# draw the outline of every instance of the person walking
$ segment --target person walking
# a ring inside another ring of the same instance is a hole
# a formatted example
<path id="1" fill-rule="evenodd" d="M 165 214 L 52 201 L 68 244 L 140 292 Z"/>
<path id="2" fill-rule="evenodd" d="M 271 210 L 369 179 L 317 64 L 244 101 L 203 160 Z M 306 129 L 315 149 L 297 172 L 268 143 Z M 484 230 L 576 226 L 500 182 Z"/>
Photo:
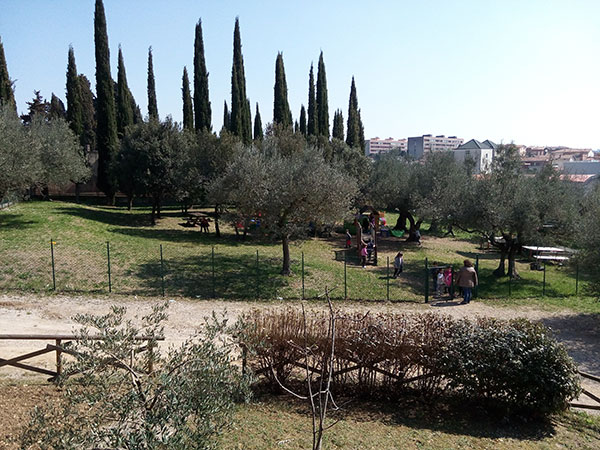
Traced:
<path id="1" fill-rule="evenodd" d="M 467 259 L 464 260 L 464 265 L 459 271 L 457 277 L 457 285 L 462 289 L 463 295 L 463 301 L 459 304 L 467 304 L 471 301 L 472 295 L 472 289 L 478 285 L 478 279 L 477 274 L 475 270 L 471 261 Z"/>
<path id="2" fill-rule="evenodd" d="M 394 272 L 393 279 L 397 278 L 400 273 L 402 273 L 403 269 L 403 253 L 400 252 L 399 251 L 394 259 Z"/>

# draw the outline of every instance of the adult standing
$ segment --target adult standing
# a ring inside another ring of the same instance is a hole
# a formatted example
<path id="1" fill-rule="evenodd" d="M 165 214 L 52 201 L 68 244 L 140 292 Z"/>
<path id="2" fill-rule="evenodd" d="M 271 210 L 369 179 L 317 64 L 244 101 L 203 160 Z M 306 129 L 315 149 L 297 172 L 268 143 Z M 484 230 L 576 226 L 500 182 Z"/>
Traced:
<path id="1" fill-rule="evenodd" d="M 403 269 L 403 253 L 399 252 L 398 252 L 394 259 L 394 273 L 393 278 L 397 278 L 400 273 L 402 273 Z"/>
<path id="2" fill-rule="evenodd" d="M 459 271 L 457 278 L 457 283 L 459 287 L 461 287 L 463 294 L 463 301 L 459 304 L 467 304 L 471 301 L 472 295 L 472 289 L 478 285 L 478 279 L 477 274 L 475 270 L 471 261 L 467 259 L 464 260 L 464 265 Z"/>

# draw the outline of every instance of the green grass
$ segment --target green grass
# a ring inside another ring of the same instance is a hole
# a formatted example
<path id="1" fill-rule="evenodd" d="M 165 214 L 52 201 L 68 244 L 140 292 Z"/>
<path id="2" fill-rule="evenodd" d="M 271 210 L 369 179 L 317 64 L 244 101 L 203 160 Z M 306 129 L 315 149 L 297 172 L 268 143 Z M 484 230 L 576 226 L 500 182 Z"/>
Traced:
<path id="1" fill-rule="evenodd" d="M 518 419 L 510 421 L 486 416 L 485 412 L 469 413 L 459 409 L 448 409 L 434 401 L 423 404 L 409 401 L 385 402 L 352 402 L 341 415 L 333 415 L 333 420 L 340 418 L 339 422 L 326 432 L 324 439 L 324 448 L 329 449 L 507 449 L 595 448 L 600 445 L 600 419 L 583 414 L 568 413 L 540 422 Z M 311 448 L 312 440 L 311 420 L 306 403 L 285 397 L 268 397 L 238 408 L 233 429 L 226 432 L 222 438 L 220 449 L 264 449 L 268 448 L 301 449 Z"/>
<path id="2" fill-rule="evenodd" d="M 21 203 L 0 212 L 0 290 L 51 291 L 53 286 L 50 240 L 54 242 L 55 279 L 57 291 L 108 292 L 107 242 L 110 242 L 112 293 L 151 295 L 161 295 L 164 279 L 165 295 L 198 298 L 254 298 L 302 298 L 302 254 L 304 254 L 304 291 L 307 298 L 322 295 L 326 286 L 333 291 L 333 298 L 344 298 L 344 272 L 347 280 L 347 296 L 351 299 L 380 301 L 388 299 L 388 282 L 390 301 L 424 302 L 424 258 L 428 258 L 430 264 L 453 264 L 458 268 L 464 258 L 475 259 L 478 254 L 481 283 L 479 290 L 481 300 L 499 305 L 536 304 L 551 308 L 565 307 L 587 312 L 600 312 L 600 303 L 591 297 L 575 296 L 575 275 L 569 268 L 547 266 L 545 294 L 542 298 L 542 272 L 530 271 L 526 260 L 517 263 L 523 279 L 511 282 L 511 293 L 506 279 L 496 279 L 491 273 L 497 264 L 497 253 L 485 253 L 478 249 L 479 238 L 463 233 L 454 238 L 443 238 L 423 232 L 423 245 L 419 247 L 393 237 L 378 239 L 379 266 L 360 267 L 354 251 L 350 252 L 345 270 L 343 254 L 344 235 L 334 233 L 332 238 L 317 238 L 291 244 L 292 277 L 279 276 L 281 265 L 281 245 L 252 235 L 245 240 L 237 239 L 229 224 L 222 224 L 223 238 L 215 238 L 212 226 L 210 235 L 200 233 L 198 228 L 186 228 L 179 225 L 185 221 L 177 208 L 167 208 L 156 226 L 150 226 L 148 208 L 134 208 L 131 212 L 121 208 L 85 205 L 57 201 Z M 405 253 L 405 271 L 399 279 L 388 279 L 387 258 L 392 263 L 397 250 Z M 579 294 L 585 291 L 587 282 L 582 275 L 579 285 Z M 388 224 L 395 224 L 395 214 L 386 214 Z M 163 267 L 160 263 L 160 245 L 163 249 Z M 258 271 L 256 262 L 258 249 Z"/>

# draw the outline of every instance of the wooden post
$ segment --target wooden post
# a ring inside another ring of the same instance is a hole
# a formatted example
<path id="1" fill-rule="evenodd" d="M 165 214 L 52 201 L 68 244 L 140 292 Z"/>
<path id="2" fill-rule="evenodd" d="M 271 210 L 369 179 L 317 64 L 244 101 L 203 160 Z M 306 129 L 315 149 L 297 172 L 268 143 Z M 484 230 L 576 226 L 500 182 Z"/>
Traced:
<path id="1" fill-rule="evenodd" d="M 62 373 L 62 351 L 58 349 L 56 351 L 56 367 L 57 377 L 61 375 Z M 60 339 L 56 339 L 55 342 L 57 347 L 61 347 L 62 340 Z"/>
<path id="2" fill-rule="evenodd" d="M 305 297 L 305 277 L 304 258 L 304 252 L 302 252 L 302 293 L 302 298 L 304 301 Z"/>
<path id="3" fill-rule="evenodd" d="M 390 276 L 390 263 L 389 256 L 387 256 L 387 272 L 386 281 L 387 295 L 387 299 L 388 303 L 390 299 L 389 293 L 390 289 L 390 282 L 389 284 Z"/>
<path id="4" fill-rule="evenodd" d="M 153 371 L 153 361 L 154 357 L 153 348 L 153 344 L 152 340 L 148 340 L 147 342 L 148 358 L 148 372 L 150 375 Z"/>
<path id="5" fill-rule="evenodd" d="M 347 299 L 348 295 L 347 297 L 347 251 L 344 251 L 344 299 Z"/>
<path id="6" fill-rule="evenodd" d="M 429 299 L 429 282 L 430 284 L 429 275 L 428 262 L 428 258 L 425 258 L 425 278 L 424 276 L 425 282 L 425 303 L 428 303 Z"/>
<path id="7" fill-rule="evenodd" d="M 54 250 L 54 243 L 52 239 L 50 240 L 51 252 L 51 258 L 52 270 L 53 290 L 56 291 L 56 286 L 55 269 Z"/>
<path id="8" fill-rule="evenodd" d="M 108 277 L 108 281 L 109 293 L 113 292 L 112 291 L 111 273 L 110 256 L 110 245 L 108 241 L 107 240 L 106 246 L 107 244 L 107 263 Z"/>

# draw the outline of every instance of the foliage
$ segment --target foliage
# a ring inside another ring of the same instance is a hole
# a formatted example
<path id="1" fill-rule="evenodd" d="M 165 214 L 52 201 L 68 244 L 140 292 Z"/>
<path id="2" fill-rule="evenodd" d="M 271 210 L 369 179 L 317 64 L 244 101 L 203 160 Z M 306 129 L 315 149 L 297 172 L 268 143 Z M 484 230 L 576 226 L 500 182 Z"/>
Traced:
<path id="1" fill-rule="evenodd" d="M 50 104 L 44 99 L 39 90 L 34 90 L 34 97 L 31 102 L 26 102 L 28 106 L 28 114 L 22 114 L 20 117 L 24 124 L 30 124 L 36 117 L 45 120 L 49 120 Z"/>
<path id="2" fill-rule="evenodd" d="M 94 25 L 95 54 L 96 66 L 96 93 L 97 97 L 96 108 L 96 118 L 97 122 L 96 135 L 96 142 L 98 153 L 98 174 L 97 185 L 99 189 L 103 191 L 111 203 L 114 203 L 114 198 L 117 188 L 117 177 L 114 171 L 114 163 L 117 157 L 119 144 L 117 131 L 116 112 L 113 81 L 111 76 L 109 48 L 105 13 L 102 0 L 96 0 L 95 6 Z"/>
<path id="3" fill-rule="evenodd" d="M 260 229 L 283 243 L 283 274 L 290 274 L 289 248 L 289 239 L 305 235 L 309 222 L 317 224 L 329 224 L 342 218 L 348 210 L 356 192 L 356 184 L 349 178 L 333 168 L 324 161 L 318 150 L 310 147 L 287 153 L 275 139 L 265 139 L 262 150 L 254 149 L 247 149 L 238 156 L 228 168 L 223 177 L 217 180 L 210 189 L 212 199 L 221 198 L 221 202 L 234 205 L 242 220 L 253 218 L 260 219 Z"/>
<path id="4" fill-rule="evenodd" d="M 208 73 L 206 68 L 201 19 L 196 23 L 195 31 L 194 54 L 194 90 L 193 101 L 194 107 L 195 127 L 197 131 L 212 131 L 211 116 L 212 115 L 209 97 Z"/>
<path id="5" fill-rule="evenodd" d="M 81 328 L 76 332 L 79 338 L 67 349 L 76 359 L 66 365 L 64 374 L 59 381 L 65 393 L 63 403 L 58 411 L 49 407 L 36 409 L 31 420 L 21 437 L 22 444 L 28 446 L 42 441 L 44 448 L 61 449 L 86 448 L 159 449 L 196 449 L 213 448 L 216 444 L 216 437 L 231 423 L 236 401 L 249 398 L 248 380 L 232 362 L 233 343 L 226 335 L 227 321 L 213 315 L 213 319 L 205 322 L 200 331 L 180 346 L 163 351 L 157 341 L 163 335 L 166 306 L 154 306 L 149 314 L 141 318 L 140 325 L 126 318 L 126 308 L 114 306 L 106 315 L 78 315 L 73 318 Z M 146 336 L 149 340 L 139 340 L 139 336 Z"/>
<path id="6" fill-rule="evenodd" d="M 598 225 L 600 222 L 600 186 L 596 186 L 593 190 L 587 193 L 584 198 L 581 213 L 581 217 L 576 230 L 576 242 L 579 248 L 579 253 L 577 257 L 579 264 L 587 269 L 592 275 L 592 279 L 595 280 L 592 286 L 595 293 L 600 293 L 600 236 L 598 232 Z"/>
<path id="7" fill-rule="evenodd" d="M 258 101 L 256 104 L 256 111 L 254 123 L 254 140 L 261 141 L 262 141 L 264 137 L 261 117 L 260 115 Z"/>
<path id="8" fill-rule="evenodd" d="M 69 45 L 68 58 L 68 62 L 66 78 L 67 121 L 76 136 L 81 137 L 83 132 L 82 99 L 81 89 L 76 66 L 74 51 L 73 47 Z"/>
<path id="9" fill-rule="evenodd" d="M 150 121 L 158 121 L 159 117 L 157 104 L 157 100 L 155 83 L 155 79 L 153 67 L 153 61 L 152 48 L 150 47 L 148 51 L 148 70 L 147 68 L 148 76 L 147 88 L 148 96 L 148 112 Z"/>
<path id="10" fill-rule="evenodd" d="M 492 319 L 460 320 L 437 314 L 362 314 L 337 315 L 333 381 L 333 390 L 360 395 L 381 391 L 387 396 L 399 396 L 408 388 L 424 395 L 445 394 L 471 401 L 482 401 L 507 412 L 545 415 L 564 410 L 568 402 L 579 394 L 577 368 L 564 349 L 543 325 L 532 323 L 523 319 L 506 321 Z M 288 308 L 280 311 L 255 311 L 241 319 L 248 326 L 239 338 L 254 351 L 251 363 L 255 371 L 275 382 L 275 376 L 282 382 L 304 372 L 295 372 L 297 367 L 319 367 L 319 361 L 331 353 L 331 341 L 328 337 L 328 314 L 314 312 L 307 321 L 299 310 Z M 308 360 L 302 351 L 307 345 L 311 350 Z"/>
<path id="11" fill-rule="evenodd" d="M 190 91 L 190 84 L 187 69 L 185 66 L 183 70 L 182 83 L 182 90 L 183 112 L 183 130 L 194 130 L 194 114 L 192 101 L 192 97 Z"/>
<path id="12" fill-rule="evenodd" d="M 41 162 L 39 158 L 40 143 L 34 140 L 33 136 L 27 133 L 16 114 L 12 105 L 0 105 L 0 199 L 11 193 L 20 194 L 22 190 L 31 186 L 38 180 L 41 169 Z"/>
<path id="13" fill-rule="evenodd" d="M 307 125 L 306 110 L 303 104 L 301 107 L 300 114 L 299 129 L 301 134 L 306 137 L 307 135 Z"/>
<path id="14" fill-rule="evenodd" d="M 83 131 L 80 140 L 86 154 L 96 149 L 96 128 L 97 124 L 96 117 L 96 111 L 95 104 L 96 100 L 91 90 L 91 86 L 89 81 L 85 75 L 81 74 L 78 77 L 81 96 Z M 134 111 L 134 117 L 137 115 Z M 139 115 L 139 108 L 137 108 L 138 112 Z"/>
<path id="15" fill-rule="evenodd" d="M 282 52 L 278 52 L 276 60 L 275 75 L 274 97 L 273 124 L 279 124 L 283 127 L 292 127 L 292 116 L 288 100 L 288 92 Z"/>
<path id="16" fill-rule="evenodd" d="M 66 111 L 65 106 L 61 99 L 57 97 L 53 92 L 51 98 L 49 112 L 49 120 L 57 119 L 61 119 L 66 120 Z"/>
<path id="17" fill-rule="evenodd" d="M 0 39 L 0 106 L 5 105 L 10 105 L 14 114 L 16 111 L 16 105 L 14 97 L 13 85 L 13 81 L 10 79 L 8 71 L 7 66 L 4 49 L 2 41 Z"/>
<path id="18" fill-rule="evenodd" d="M 118 59 L 118 73 L 116 99 L 116 115 L 118 135 L 122 138 L 127 127 L 132 126 L 134 122 L 133 97 L 128 85 L 123 56 L 121 48 L 119 46 Z"/>
<path id="19" fill-rule="evenodd" d="M 252 140 L 252 133 L 250 107 L 246 92 L 246 85 L 239 24 L 239 19 L 236 18 L 234 30 L 232 77 L 232 85 L 231 89 L 232 95 L 230 128 L 231 133 L 239 137 L 245 145 L 250 145 Z"/>
<path id="20" fill-rule="evenodd" d="M 351 147 L 358 147 L 362 150 L 365 146 L 361 146 L 361 124 L 359 116 L 358 102 L 355 81 L 353 76 L 352 80 L 349 101 L 348 113 L 347 136 L 346 143 Z"/>
<path id="21" fill-rule="evenodd" d="M 342 111 L 338 109 L 334 113 L 333 125 L 332 134 L 332 139 L 337 139 L 344 142 L 344 124 Z"/>
<path id="22" fill-rule="evenodd" d="M 322 50 L 319 58 L 316 87 L 316 99 L 315 103 L 317 127 L 316 134 L 318 136 L 323 136 L 326 138 L 330 138 L 329 123 L 328 96 L 326 73 Z"/>
<path id="23" fill-rule="evenodd" d="M 318 126 L 316 98 L 315 90 L 314 73 L 313 65 L 311 62 L 311 66 L 309 74 L 309 84 L 308 101 L 308 105 L 307 134 L 309 136 L 314 136 L 318 135 Z"/>

